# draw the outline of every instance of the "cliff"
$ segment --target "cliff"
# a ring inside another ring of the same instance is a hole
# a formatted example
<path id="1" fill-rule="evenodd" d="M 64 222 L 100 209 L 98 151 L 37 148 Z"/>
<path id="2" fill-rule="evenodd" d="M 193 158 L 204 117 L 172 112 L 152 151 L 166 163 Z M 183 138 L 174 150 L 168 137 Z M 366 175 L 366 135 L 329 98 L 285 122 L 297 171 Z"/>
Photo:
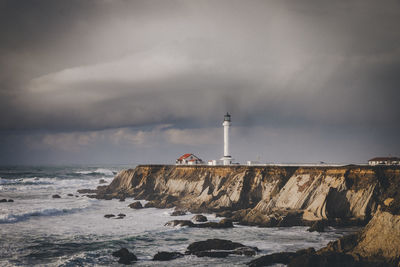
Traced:
<path id="1" fill-rule="evenodd" d="M 288 266 L 322 266 L 328 263 L 335 266 L 398 266 L 400 261 L 400 188 L 400 167 L 382 167 L 360 166 L 328 167 L 220 166 L 182 166 L 160 165 L 143 165 L 119 173 L 109 186 L 102 186 L 97 189 L 95 197 L 109 199 L 131 197 L 150 200 L 145 206 L 162 208 L 174 206 L 196 212 L 220 212 L 243 224 L 266 226 L 280 226 L 309 225 L 316 221 L 321 221 L 325 224 L 335 225 L 358 224 L 367 225 L 358 233 L 341 238 L 318 251 L 310 250 L 309 254 L 302 253 L 291 261 Z"/>
<path id="2" fill-rule="evenodd" d="M 185 166 L 163 165 L 142 165 L 135 168 L 120 172 L 109 186 L 98 191 L 98 198 L 116 198 L 132 196 L 138 199 L 145 199 L 150 200 L 149 206 L 162 207 L 170 207 L 175 206 L 193 211 L 213 212 L 224 211 L 241 211 L 236 213 L 235 218 L 244 224 L 268 226 L 302 225 L 312 221 L 325 220 L 332 224 L 367 222 L 377 210 L 378 204 L 391 197 L 398 208 L 396 194 L 400 178 L 400 167 L 390 167 L 349 166 L 341 167 L 299 167 L 251 166 Z"/>

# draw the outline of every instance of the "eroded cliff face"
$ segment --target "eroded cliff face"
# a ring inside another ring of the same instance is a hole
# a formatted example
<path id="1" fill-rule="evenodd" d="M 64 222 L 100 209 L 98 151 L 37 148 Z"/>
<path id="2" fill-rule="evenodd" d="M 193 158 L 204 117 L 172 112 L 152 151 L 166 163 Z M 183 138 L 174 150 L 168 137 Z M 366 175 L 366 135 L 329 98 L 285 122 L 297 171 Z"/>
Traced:
<path id="1" fill-rule="evenodd" d="M 378 203 L 396 193 L 393 189 L 392 183 L 399 180 L 400 174 L 399 168 L 358 166 L 338 167 L 280 167 L 268 166 L 264 167 L 248 166 L 193 166 L 149 165 L 127 170 L 120 172 L 109 186 L 99 191 L 99 196 L 118 197 L 133 196 L 138 199 L 146 199 L 151 201 L 151 205 L 158 207 L 169 207 L 176 206 L 194 211 L 203 211 L 207 212 L 229 210 L 234 211 L 243 210 L 237 214 L 236 219 L 245 224 L 262 225 L 267 226 L 304 224 L 304 222 L 317 220 L 340 221 L 368 221 L 375 212 Z"/>

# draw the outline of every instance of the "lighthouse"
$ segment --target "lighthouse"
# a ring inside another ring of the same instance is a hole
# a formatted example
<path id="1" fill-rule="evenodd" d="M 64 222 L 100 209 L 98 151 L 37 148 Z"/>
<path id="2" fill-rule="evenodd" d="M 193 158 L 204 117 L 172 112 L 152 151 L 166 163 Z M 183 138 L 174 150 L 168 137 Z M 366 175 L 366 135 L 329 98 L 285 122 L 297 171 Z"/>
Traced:
<path id="1" fill-rule="evenodd" d="M 224 114 L 224 120 L 222 126 L 223 124 L 224 130 L 224 156 L 220 159 L 223 161 L 223 165 L 228 165 L 232 164 L 232 160 L 233 160 L 230 154 L 229 143 L 229 135 L 231 123 L 231 115 L 228 113 L 227 112 L 225 116 Z"/>

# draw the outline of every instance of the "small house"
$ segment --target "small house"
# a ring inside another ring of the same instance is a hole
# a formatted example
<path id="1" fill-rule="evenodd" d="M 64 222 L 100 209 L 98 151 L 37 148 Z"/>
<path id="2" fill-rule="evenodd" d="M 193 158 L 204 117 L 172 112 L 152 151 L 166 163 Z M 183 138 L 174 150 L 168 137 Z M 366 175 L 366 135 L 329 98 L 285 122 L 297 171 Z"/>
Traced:
<path id="1" fill-rule="evenodd" d="M 198 157 L 193 154 L 189 153 L 182 155 L 181 157 L 176 160 L 176 165 L 195 165 L 204 164 L 204 162 Z"/>
<path id="2" fill-rule="evenodd" d="M 368 162 L 368 164 L 372 166 L 381 165 L 400 165 L 400 158 L 396 157 L 377 157 L 370 159 Z"/>

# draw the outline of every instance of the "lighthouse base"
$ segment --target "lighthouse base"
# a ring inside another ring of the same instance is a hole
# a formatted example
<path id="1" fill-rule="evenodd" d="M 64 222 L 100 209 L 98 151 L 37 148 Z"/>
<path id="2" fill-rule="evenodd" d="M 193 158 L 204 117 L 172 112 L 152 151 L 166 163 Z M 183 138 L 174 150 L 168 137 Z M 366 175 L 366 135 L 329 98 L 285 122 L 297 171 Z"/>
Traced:
<path id="1" fill-rule="evenodd" d="M 223 165 L 231 165 L 233 162 L 233 158 L 230 156 L 225 156 L 220 159 L 223 163 Z"/>

